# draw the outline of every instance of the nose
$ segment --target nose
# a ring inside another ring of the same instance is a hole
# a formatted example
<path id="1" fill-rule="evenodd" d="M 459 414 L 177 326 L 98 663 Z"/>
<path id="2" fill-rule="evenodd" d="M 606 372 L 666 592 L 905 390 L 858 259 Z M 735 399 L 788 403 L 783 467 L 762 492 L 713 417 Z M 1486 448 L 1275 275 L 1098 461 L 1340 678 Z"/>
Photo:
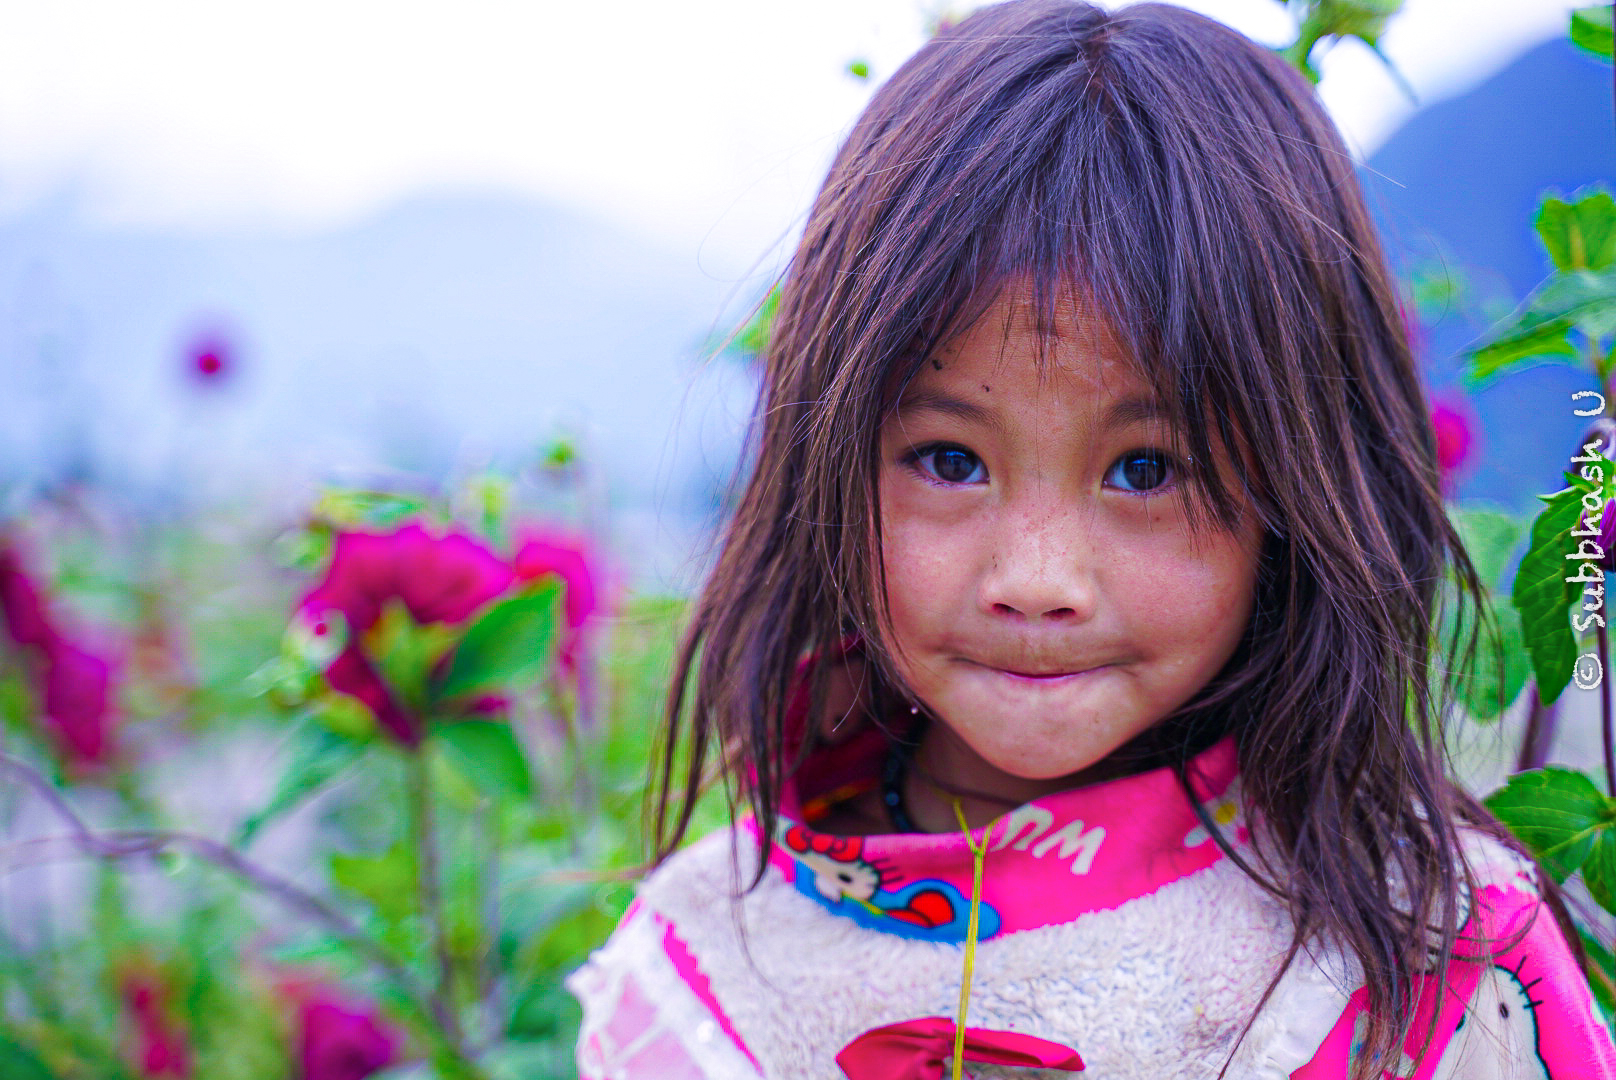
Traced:
<path id="1" fill-rule="evenodd" d="M 980 597 L 982 606 L 993 615 L 1020 621 L 1049 622 L 1082 622 L 1094 616 L 1099 594 L 1096 572 L 1098 555 L 1092 537 L 1072 511 L 1062 513 L 1045 510 L 1033 515 L 1007 515 L 1000 530 L 989 569 L 981 580 Z"/>

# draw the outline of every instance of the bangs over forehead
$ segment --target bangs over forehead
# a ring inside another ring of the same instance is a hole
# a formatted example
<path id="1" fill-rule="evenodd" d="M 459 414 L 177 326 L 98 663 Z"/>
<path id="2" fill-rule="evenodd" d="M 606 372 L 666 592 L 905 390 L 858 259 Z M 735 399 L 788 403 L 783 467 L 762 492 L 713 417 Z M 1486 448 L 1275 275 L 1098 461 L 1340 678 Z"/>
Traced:
<path id="1" fill-rule="evenodd" d="M 827 451 L 851 429 L 871 433 L 922 364 L 1011 288 L 1027 297 L 1039 334 L 1052 335 L 1074 305 L 1107 323 L 1157 394 L 1194 467 L 1191 478 L 1227 525 L 1236 503 L 1211 467 L 1213 441 L 1226 447 L 1295 441 L 1290 430 L 1304 420 L 1290 404 L 1310 396 L 1298 373 L 1340 366 L 1327 327 L 1377 304 L 1356 273 L 1368 224 L 1353 219 L 1351 162 L 1304 79 L 1287 64 L 1212 20 L 1167 5 L 1145 4 L 1110 13 L 1081 4 L 1050 0 L 985 9 L 929 43 L 877 93 L 833 165 L 788 278 L 781 354 L 807 361 L 796 373 L 820 384 L 791 387 L 817 402 Z M 1257 492 L 1308 482 L 1308 466 L 1268 462 L 1267 474 L 1249 478 Z"/>

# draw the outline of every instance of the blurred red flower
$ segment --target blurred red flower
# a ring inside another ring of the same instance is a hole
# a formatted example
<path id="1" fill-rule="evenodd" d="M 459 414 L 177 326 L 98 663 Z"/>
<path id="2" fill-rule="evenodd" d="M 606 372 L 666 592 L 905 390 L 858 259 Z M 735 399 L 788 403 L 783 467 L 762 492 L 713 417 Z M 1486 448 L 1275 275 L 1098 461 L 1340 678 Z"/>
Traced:
<path id="1" fill-rule="evenodd" d="M 406 746 L 418 746 L 424 734 L 423 721 L 398 702 L 377 671 L 364 646 L 364 633 L 376 624 L 386 603 L 398 599 L 417 623 L 460 623 L 508 589 L 516 578 L 505 562 L 470 534 L 454 530 L 436 537 L 414 522 L 390 533 L 340 532 L 326 576 L 299 604 L 299 614 L 321 635 L 324 616 L 333 610 L 342 614 L 350 630 L 347 642 L 325 672 L 331 687 L 358 700 L 370 710 L 384 730 Z"/>
<path id="2" fill-rule="evenodd" d="M 71 770 L 88 772 L 107 764 L 111 754 L 116 712 L 112 696 L 113 662 L 70 639 L 57 628 L 51 616 L 46 594 L 25 570 L 19 553 L 10 545 L 0 541 L 0 613 L 9 636 L 32 657 L 32 667 L 44 715 L 54 729 L 54 737 Z"/>
<path id="3" fill-rule="evenodd" d="M 1436 436 L 1437 459 L 1445 487 L 1451 485 L 1461 468 L 1470 460 L 1476 439 L 1475 425 L 1469 411 L 1455 402 L 1436 400 L 1431 407 L 1431 420 Z"/>
<path id="4" fill-rule="evenodd" d="M 59 742 L 71 761 L 82 767 L 105 764 L 110 754 L 113 710 L 111 692 L 113 679 L 111 662 L 63 639 L 47 655 L 44 680 L 44 711 L 55 727 Z"/>
<path id="5" fill-rule="evenodd" d="M 395 1062 L 403 1043 L 402 1034 L 386 1022 L 373 1005 L 351 1001 L 331 986 L 305 979 L 292 979 L 281 983 L 281 991 L 296 1008 L 298 1080 L 363 1080 Z"/>
<path id="6" fill-rule="evenodd" d="M 3 616 L 8 633 L 17 644 L 48 649 L 56 640 L 56 632 L 50 621 L 39 589 L 23 568 L 18 553 L 8 546 L 0 546 L 0 616 Z"/>
<path id="7" fill-rule="evenodd" d="M 586 539 L 575 535 L 551 530 L 529 530 L 523 537 L 512 560 L 515 576 L 523 582 L 532 581 L 551 575 L 558 577 L 563 585 L 565 630 L 558 651 L 558 660 L 564 670 L 576 673 L 583 658 L 588 622 L 599 611 L 600 603 L 595 566 L 597 562 Z"/>
<path id="8" fill-rule="evenodd" d="M 121 996 L 134 1021 L 135 1031 L 134 1059 L 136 1069 L 148 1080 L 188 1080 L 192 1073 L 191 1051 L 185 1031 L 173 1017 L 169 1005 L 170 989 L 155 976 L 147 973 L 132 973 L 124 976 L 121 987 Z"/>
<path id="9" fill-rule="evenodd" d="M 211 333 L 200 336 L 193 341 L 189 349 L 189 366 L 194 377 L 200 382 L 215 382 L 228 375 L 233 365 L 233 353 L 229 343 L 221 333 Z"/>

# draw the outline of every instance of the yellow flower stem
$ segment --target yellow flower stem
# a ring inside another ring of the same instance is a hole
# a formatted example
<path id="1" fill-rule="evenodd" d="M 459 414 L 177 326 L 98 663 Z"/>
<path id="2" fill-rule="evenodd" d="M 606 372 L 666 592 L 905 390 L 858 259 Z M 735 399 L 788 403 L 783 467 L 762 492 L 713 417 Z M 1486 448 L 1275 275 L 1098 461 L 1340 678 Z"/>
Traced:
<path id="1" fill-rule="evenodd" d="M 952 1069 L 952 1080 L 962 1080 L 963 1053 L 970 992 L 979 926 L 979 910 L 983 879 L 983 864 L 991 830 L 991 825 L 978 845 L 973 838 L 964 816 L 961 803 L 956 795 L 951 802 L 968 847 L 973 854 L 973 879 L 969 910 L 962 979 L 957 1017 Z"/>

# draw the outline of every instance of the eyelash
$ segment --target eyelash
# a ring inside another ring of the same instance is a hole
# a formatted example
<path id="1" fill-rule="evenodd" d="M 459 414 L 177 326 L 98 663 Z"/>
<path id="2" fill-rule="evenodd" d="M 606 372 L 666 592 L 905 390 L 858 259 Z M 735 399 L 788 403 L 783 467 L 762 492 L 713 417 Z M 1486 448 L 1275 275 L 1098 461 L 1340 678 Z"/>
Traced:
<path id="1" fill-rule="evenodd" d="M 930 443 L 914 448 L 904 455 L 903 462 L 922 480 L 935 486 L 946 488 L 973 486 L 970 481 L 947 481 L 938 476 L 923 464 L 926 458 L 945 451 L 958 451 L 975 459 L 978 468 L 986 469 L 980 458 L 966 447 L 952 443 Z M 1171 455 L 1153 448 L 1138 448 L 1123 453 L 1116 458 L 1106 472 L 1107 479 L 1123 464 L 1142 459 L 1153 459 L 1161 464 L 1167 475 L 1163 482 L 1149 489 L 1137 490 L 1109 485 L 1124 494 L 1144 497 L 1158 494 L 1172 486 L 1180 474 L 1180 465 Z"/>

